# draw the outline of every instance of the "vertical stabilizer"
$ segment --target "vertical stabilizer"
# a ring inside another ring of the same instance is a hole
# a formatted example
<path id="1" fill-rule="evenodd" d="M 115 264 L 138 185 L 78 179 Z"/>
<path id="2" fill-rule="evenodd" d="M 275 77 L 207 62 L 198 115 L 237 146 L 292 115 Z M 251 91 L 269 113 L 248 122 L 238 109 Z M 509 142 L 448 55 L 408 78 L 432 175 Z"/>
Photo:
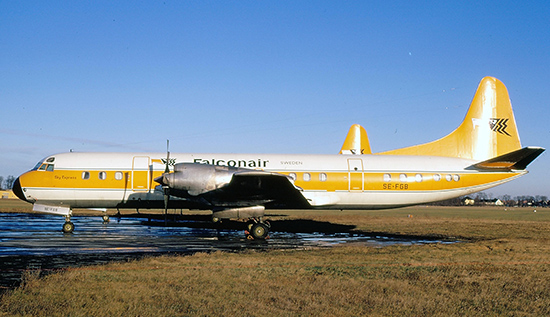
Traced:
<path id="1" fill-rule="evenodd" d="M 507 89 L 503 83 L 494 77 L 484 77 L 480 83 L 469 109 L 463 122 L 455 131 L 440 139 L 432 142 L 400 149 L 379 153 L 389 155 L 427 155 L 457 157 L 482 161 L 520 149 L 521 145 Z"/>
<path id="2" fill-rule="evenodd" d="M 339 153 L 340 154 L 372 154 L 367 134 L 365 129 L 361 126 L 357 124 L 351 126 L 343 145 Z"/>

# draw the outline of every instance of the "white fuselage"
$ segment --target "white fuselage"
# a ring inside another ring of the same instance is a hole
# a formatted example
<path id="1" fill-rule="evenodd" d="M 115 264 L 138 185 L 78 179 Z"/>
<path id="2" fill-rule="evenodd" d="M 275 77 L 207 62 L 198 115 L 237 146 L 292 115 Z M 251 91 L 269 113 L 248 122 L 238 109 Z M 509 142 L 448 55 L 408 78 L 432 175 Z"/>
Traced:
<path id="1" fill-rule="evenodd" d="M 392 208 L 448 199 L 487 189 L 514 179 L 526 173 L 526 171 L 481 171 L 470 167 L 477 162 L 458 158 L 427 156 L 359 155 L 237 154 L 208 154 L 171 153 L 169 166 L 182 162 L 237 167 L 288 175 L 312 208 L 364 209 Z M 59 205 L 71 208 L 159 208 L 163 201 L 163 189 L 153 180 L 165 171 L 165 153 L 61 153 L 49 157 L 40 162 L 36 168 L 20 176 L 19 182 L 26 201 L 48 205 Z M 173 200 L 185 207 L 185 198 Z"/>

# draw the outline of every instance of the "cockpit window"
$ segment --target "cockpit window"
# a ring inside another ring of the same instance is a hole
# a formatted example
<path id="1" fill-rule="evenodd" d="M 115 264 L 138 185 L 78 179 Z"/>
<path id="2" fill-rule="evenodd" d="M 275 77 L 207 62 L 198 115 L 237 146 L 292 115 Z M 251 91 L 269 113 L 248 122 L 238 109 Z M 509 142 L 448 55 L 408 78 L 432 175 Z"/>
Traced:
<path id="1" fill-rule="evenodd" d="M 40 171 L 54 171 L 54 164 L 43 163 L 38 169 Z"/>
<path id="2" fill-rule="evenodd" d="M 44 160 L 40 161 L 34 166 L 32 170 L 38 170 L 38 169 L 41 165 L 43 161 Z"/>
<path id="3" fill-rule="evenodd" d="M 54 167 L 54 165 L 52 164 L 46 164 L 47 163 L 52 163 L 55 161 L 55 157 L 49 157 L 39 161 L 33 168 L 32 170 L 42 170 L 53 171 Z M 50 165 L 52 166 L 50 167 L 49 165 Z"/>

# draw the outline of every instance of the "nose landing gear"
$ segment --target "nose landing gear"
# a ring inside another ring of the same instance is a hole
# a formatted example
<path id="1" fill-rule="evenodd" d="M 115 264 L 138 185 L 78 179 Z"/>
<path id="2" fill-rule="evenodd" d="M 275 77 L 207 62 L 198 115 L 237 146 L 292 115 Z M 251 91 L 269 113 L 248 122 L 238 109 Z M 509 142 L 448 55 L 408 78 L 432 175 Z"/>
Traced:
<path id="1" fill-rule="evenodd" d="M 63 225 L 62 229 L 63 233 L 71 233 L 73 232 L 75 227 L 73 223 L 70 220 L 70 215 L 66 215 L 68 216 L 65 216 L 65 220 L 66 220 L 64 224 Z"/>

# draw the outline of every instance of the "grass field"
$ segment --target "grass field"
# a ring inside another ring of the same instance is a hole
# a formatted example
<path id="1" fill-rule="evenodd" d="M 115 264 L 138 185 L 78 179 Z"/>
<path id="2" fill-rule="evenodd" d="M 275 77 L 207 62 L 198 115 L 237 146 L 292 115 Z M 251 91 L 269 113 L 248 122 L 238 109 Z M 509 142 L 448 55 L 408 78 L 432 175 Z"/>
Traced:
<path id="1" fill-rule="evenodd" d="M 417 207 L 385 211 L 275 211 L 278 215 L 285 214 L 284 219 L 308 219 L 355 226 L 358 231 L 391 234 L 415 235 L 459 239 L 464 243 L 403 246 L 377 248 L 355 245 L 322 249 L 258 252 L 196 254 L 192 256 L 163 256 L 125 263 L 70 269 L 38 279 L 37 272 L 28 271 L 22 286 L 3 295 L 0 302 L 0 316 L 109 316 L 116 315 L 139 316 L 206 315 L 223 316 L 242 315 L 311 316 L 386 316 L 390 315 L 409 316 L 431 315 L 442 316 L 501 316 L 550 316 L 550 209 L 519 209 L 460 207 Z M 22 207 L 1 202 L 0 210 L 20 211 Z"/>

